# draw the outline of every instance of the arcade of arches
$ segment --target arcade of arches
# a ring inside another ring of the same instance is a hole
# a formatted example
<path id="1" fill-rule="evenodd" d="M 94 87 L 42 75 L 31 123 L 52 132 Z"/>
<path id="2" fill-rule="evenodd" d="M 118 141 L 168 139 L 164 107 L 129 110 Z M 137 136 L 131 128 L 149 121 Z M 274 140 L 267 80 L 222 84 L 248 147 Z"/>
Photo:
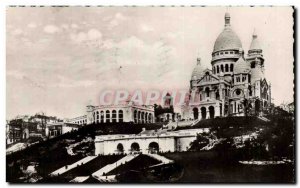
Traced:
<path id="1" fill-rule="evenodd" d="M 200 107 L 200 110 L 196 107 L 193 108 L 193 117 L 195 120 L 198 119 L 210 119 L 215 118 L 215 107 L 213 106 L 210 106 L 206 107 Z"/>

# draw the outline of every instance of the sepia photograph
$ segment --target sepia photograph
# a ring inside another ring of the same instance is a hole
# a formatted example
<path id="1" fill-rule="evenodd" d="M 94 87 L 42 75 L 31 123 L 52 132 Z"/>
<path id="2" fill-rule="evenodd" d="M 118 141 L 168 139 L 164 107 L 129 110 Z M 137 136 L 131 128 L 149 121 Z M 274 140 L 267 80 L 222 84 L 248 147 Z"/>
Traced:
<path id="1" fill-rule="evenodd" d="M 295 7 L 290 6 L 105 6 L 6 6 L 6 64 L 5 68 L 6 98 L 6 123 L 5 127 L 6 145 L 6 182 L 11 184 L 95 184 L 158 183 L 162 184 L 193 183 L 244 183 L 295 184 L 296 180 L 295 81 L 294 58 L 295 38 Z"/>

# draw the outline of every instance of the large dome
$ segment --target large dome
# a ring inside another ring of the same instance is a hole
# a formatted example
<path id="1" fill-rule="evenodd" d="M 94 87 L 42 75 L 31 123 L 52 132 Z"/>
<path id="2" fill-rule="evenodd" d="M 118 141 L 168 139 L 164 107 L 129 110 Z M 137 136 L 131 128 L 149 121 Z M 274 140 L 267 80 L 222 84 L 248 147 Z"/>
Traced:
<path id="1" fill-rule="evenodd" d="M 238 36 L 237 35 L 232 29 L 230 25 L 230 16 L 227 12 L 225 15 L 225 28 L 217 38 L 214 45 L 214 49 L 213 52 L 219 51 L 221 50 L 238 49 L 242 48 L 242 44 Z"/>

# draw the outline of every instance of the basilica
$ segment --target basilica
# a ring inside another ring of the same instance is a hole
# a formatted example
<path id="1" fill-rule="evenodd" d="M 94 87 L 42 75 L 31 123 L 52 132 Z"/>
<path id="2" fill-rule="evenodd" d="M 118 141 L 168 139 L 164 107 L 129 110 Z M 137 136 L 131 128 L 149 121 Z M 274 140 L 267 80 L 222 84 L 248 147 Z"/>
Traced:
<path id="1" fill-rule="evenodd" d="M 218 117 L 235 116 L 244 116 L 251 114 L 261 115 L 266 110 L 270 107 L 271 101 L 271 86 L 266 80 L 264 76 L 264 65 L 265 61 L 262 48 L 261 48 L 257 34 L 253 33 L 251 45 L 246 55 L 241 42 L 241 41 L 237 35 L 233 30 L 231 26 L 229 13 L 225 13 L 225 25 L 223 30 L 216 39 L 212 53 L 211 63 L 212 69 L 204 69 L 200 58 L 197 58 L 197 63 L 192 73 L 190 85 L 189 95 L 182 109 L 182 114 L 184 119 L 206 119 Z"/>

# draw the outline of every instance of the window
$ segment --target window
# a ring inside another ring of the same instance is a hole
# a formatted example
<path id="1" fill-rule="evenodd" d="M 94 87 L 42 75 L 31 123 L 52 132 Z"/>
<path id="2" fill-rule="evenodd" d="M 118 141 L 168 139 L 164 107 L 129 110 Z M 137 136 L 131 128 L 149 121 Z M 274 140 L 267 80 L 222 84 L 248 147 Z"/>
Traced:
<path id="1" fill-rule="evenodd" d="M 104 111 L 101 111 L 100 114 L 101 120 L 100 118 L 101 123 L 104 123 Z"/>
<path id="2" fill-rule="evenodd" d="M 221 65 L 221 72 L 224 72 L 224 67 L 225 66 Z"/>
<path id="3" fill-rule="evenodd" d="M 233 64 L 231 64 L 230 67 L 230 71 L 233 72 Z"/>
<path id="4" fill-rule="evenodd" d="M 222 55 L 223 55 L 223 52 L 219 53 Z"/>
<path id="5" fill-rule="evenodd" d="M 219 66 L 217 66 L 217 73 L 221 72 L 219 70 Z"/>
<path id="6" fill-rule="evenodd" d="M 225 67 L 225 72 L 228 72 L 229 70 L 228 64 L 226 64 Z"/>
<path id="7" fill-rule="evenodd" d="M 136 109 L 134 112 L 134 122 L 137 123 L 138 123 L 138 115 Z"/>
<path id="8" fill-rule="evenodd" d="M 96 114 L 97 114 L 96 122 L 99 123 L 99 111 L 98 110 Z"/>
<path id="9" fill-rule="evenodd" d="M 230 54 L 233 54 L 232 50 L 231 52 L 230 50 Z"/>
<path id="10" fill-rule="evenodd" d="M 245 82 L 247 78 L 245 77 L 247 76 L 243 75 L 242 80 L 242 82 Z"/>
<path id="11" fill-rule="evenodd" d="M 236 82 L 240 82 L 240 77 L 236 77 Z"/>
<path id="12" fill-rule="evenodd" d="M 251 68 L 255 68 L 255 62 L 251 62 Z"/>
<path id="13" fill-rule="evenodd" d="M 112 122 L 116 122 L 116 110 L 113 110 L 112 113 Z"/>
<path id="14" fill-rule="evenodd" d="M 109 124 L 110 120 L 110 111 L 108 109 L 106 112 L 106 122 L 108 122 Z"/>
<path id="15" fill-rule="evenodd" d="M 123 111 L 121 110 L 118 111 L 119 118 L 119 122 L 123 122 Z"/>
<path id="16" fill-rule="evenodd" d="M 239 89 L 236 90 L 236 94 L 238 97 L 241 93 L 241 90 Z"/>
<path id="17" fill-rule="evenodd" d="M 228 54 L 228 52 L 225 52 L 225 54 Z"/>
<path id="18" fill-rule="evenodd" d="M 219 100 L 220 98 L 219 92 L 217 90 L 216 95 L 216 99 Z"/>
<path id="19" fill-rule="evenodd" d="M 209 92 L 210 92 L 208 87 L 205 89 L 206 97 L 209 97 Z"/>

